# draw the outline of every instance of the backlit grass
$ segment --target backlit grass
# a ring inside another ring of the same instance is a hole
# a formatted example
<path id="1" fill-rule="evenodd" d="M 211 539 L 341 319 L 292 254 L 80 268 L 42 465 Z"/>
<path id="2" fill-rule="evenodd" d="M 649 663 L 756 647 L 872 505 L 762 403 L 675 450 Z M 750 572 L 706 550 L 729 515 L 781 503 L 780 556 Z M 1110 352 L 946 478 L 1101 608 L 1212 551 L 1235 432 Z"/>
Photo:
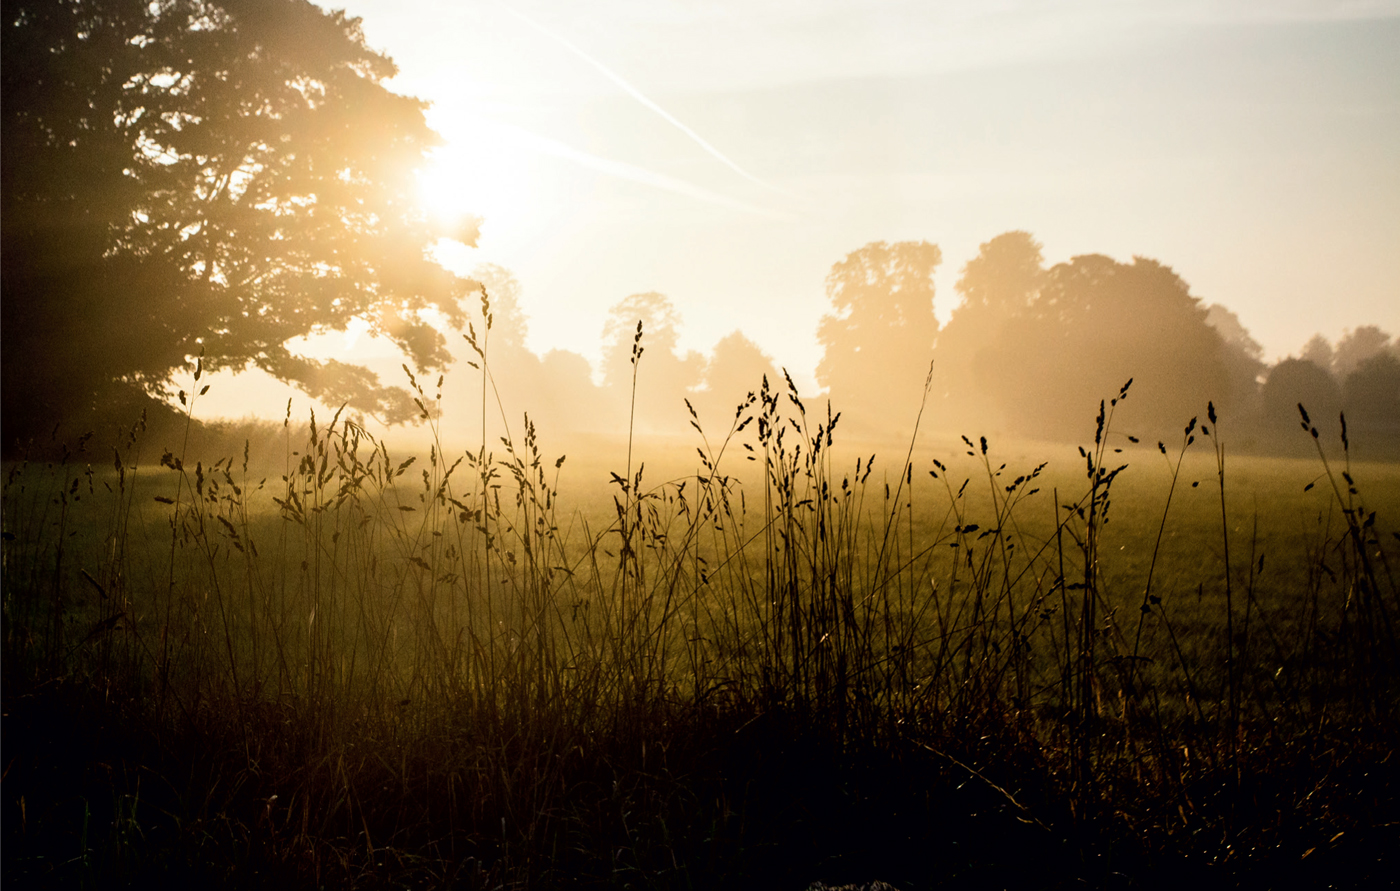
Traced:
<path id="1" fill-rule="evenodd" d="M 190 879 L 224 885 L 775 887 L 881 879 L 897 887 L 1115 885 L 1253 880 L 1362 885 L 1394 868 L 1397 611 L 1395 516 L 1400 478 L 1395 465 L 1350 465 L 1339 434 L 1314 461 L 1231 457 L 1228 420 L 1205 406 L 1176 443 L 1136 443 L 1111 417 L 1128 386 L 1087 419 L 1084 448 L 1027 459 L 976 436 L 870 454 L 842 447 L 838 417 L 805 405 L 793 387 L 768 381 L 730 419 L 695 418 L 697 451 L 647 462 L 648 443 L 620 440 L 615 471 L 580 474 L 525 420 L 516 439 L 403 453 L 342 416 L 309 419 L 228 455 L 193 455 L 133 431 L 114 445 L 87 440 L 60 463 L 8 466 L 4 494 L 5 880 L 82 887 Z M 414 381 L 430 431 L 443 406 Z"/>

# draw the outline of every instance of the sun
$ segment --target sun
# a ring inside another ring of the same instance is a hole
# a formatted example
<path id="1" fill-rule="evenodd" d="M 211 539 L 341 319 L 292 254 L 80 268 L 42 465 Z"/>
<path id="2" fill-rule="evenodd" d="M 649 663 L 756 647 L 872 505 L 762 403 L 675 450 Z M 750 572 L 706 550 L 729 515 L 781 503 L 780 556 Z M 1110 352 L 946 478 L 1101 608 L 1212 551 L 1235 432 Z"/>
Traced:
<path id="1" fill-rule="evenodd" d="M 483 217 L 495 229 L 508 227 L 524 217 L 536 198 L 530 156 L 508 141 L 484 136 L 480 127 L 475 134 L 469 125 L 440 131 L 448 142 L 433 152 L 418 178 L 419 199 L 430 218 L 450 226 L 466 217 Z"/>

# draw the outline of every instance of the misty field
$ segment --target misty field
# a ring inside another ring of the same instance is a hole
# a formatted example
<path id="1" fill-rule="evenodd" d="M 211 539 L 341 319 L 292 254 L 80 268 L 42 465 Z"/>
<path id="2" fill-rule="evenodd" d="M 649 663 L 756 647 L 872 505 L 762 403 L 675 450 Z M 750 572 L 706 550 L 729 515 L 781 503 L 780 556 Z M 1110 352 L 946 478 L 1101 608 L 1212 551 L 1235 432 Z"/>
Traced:
<path id="1" fill-rule="evenodd" d="M 1395 867 L 1397 553 L 1400 465 L 1350 463 L 1341 431 L 1320 431 L 1313 460 L 1230 456 L 1211 408 L 1173 443 L 1138 442 L 1113 427 L 1114 399 L 1086 418 L 1084 448 L 953 439 L 870 449 L 842 443 L 840 423 L 767 385 L 717 431 L 696 421 L 692 445 L 619 439 L 582 460 L 559 456 L 527 421 L 515 440 L 404 452 L 340 417 L 292 421 L 226 453 L 193 456 L 134 427 L 115 446 L 87 439 L 56 462 L 7 465 L 4 494 L 5 879 L 10 882 L 92 888 L 190 880 L 222 886 L 792 888 L 880 879 L 902 889 L 928 887 L 1368 884 Z"/>

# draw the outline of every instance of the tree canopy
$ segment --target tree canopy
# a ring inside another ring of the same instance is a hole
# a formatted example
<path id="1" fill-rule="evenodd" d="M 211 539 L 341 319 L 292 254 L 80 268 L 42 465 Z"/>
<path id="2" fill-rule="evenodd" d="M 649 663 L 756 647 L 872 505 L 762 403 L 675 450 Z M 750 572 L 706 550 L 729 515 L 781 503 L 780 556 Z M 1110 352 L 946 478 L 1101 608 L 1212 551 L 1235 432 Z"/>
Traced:
<path id="1" fill-rule="evenodd" d="M 918 411 L 939 326 L 933 308 L 934 288 L 932 277 L 943 257 L 938 246 L 923 241 L 894 243 L 872 242 L 835 264 L 826 278 L 826 292 L 834 311 L 822 317 L 817 336 L 825 352 L 817 368 L 818 381 L 827 387 L 837 406 L 863 426 L 908 429 Z"/>
<path id="2" fill-rule="evenodd" d="M 1013 314 L 1027 307 L 1038 292 L 1044 275 L 1042 245 L 1028 232 L 1018 230 L 1002 234 L 979 246 L 979 254 L 966 264 L 955 289 L 964 297 L 958 314 L 972 313 L 980 309 L 992 311 L 1001 316 Z"/>
<path id="3" fill-rule="evenodd" d="M 1392 445 L 1390 451 L 1395 451 L 1395 435 L 1400 432 L 1400 360 L 1388 352 L 1378 352 L 1361 362 L 1347 378 L 1343 386 L 1343 401 L 1350 418 L 1361 428 L 1383 431 L 1386 438 Z"/>
<path id="4" fill-rule="evenodd" d="M 684 401 L 701 382 L 705 365 L 703 356 L 694 352 L 679 353 L 680 314 L 669 298 L 657 291 L 630 295 L 612 307 L 604 327 L 603 374 L 605 386 L 618 406 L 624 407 L 618 414 L 619 427 L 625 428 L 629 420 L 634 373 L 633 357 L 637 356 L 634 424 L 637 428 L 659 433 L 673 433 L 687 430 L 689 418 Z"/>
<path id="5" fill-rule="evenodd" d="M 995 342 L 1004 323 L 1027 309 L 1038 294 L 1045 275 L 1041 245 L 1026 231 L 1011 231 L 998 236 L 980 246 L 978 255 L 967 263 L 955 287 L 963 299 L 939 335 L 935 352 L 934 393 L 940 399 L 939 418 L 960 423 L 985 423 L 988 419 L 989 395 L 984 388 L 980 368 L 984 354 Z"/>
<path id="6" fill-rule="evenodd" d="M 437 138 L 424 121 L 422 102 L 387 90 L 394 63 L 366 46 L 357 20 L 295 0 L 7 0 L 3 8 L 3 377 L 6 438 L 13 441 L 50 417 L 89 409 L 116 385 L 160 393 L 189 357 L 203 352 L 205 368 L 257 368 L 391 421 L 406 417 L 403 395 L 360 367 L 297 357 L 285 345 L 296 336 L 343 329 L 357 317 L 391 340 L 421 369 L 437 369 L 451 360 L 443 337 L 422 318 L 426 309 L 460 325 L 466 283 L 431 261 L 426 250 L 442 236 L 473 243 L 476 220 L 450 231 L 431 222 L 416 203 L 415 175 Z"/>
<path id="7" fill-rule="evenodd" d="M 1074 437 L 1087 425 L 1085 410 L 1133 379 L 1132 398 L 1122 407 L 1122 420 L 1144 434 L 1174 429 L 1199 412 L 1208 400 L 1227 407 L 1231 390 L 1222 337 L 1207 323 L 1205 309 L 1170 267 L 1142 256 L 1125 265 L 1102 255 L 1085 255 L 1048 269 L 1036 297 L 1004 322 L 995 341 L 978 359 L 985 390 L 999 403 L 1011 428 L 1031 435 Z"/>
<path id="8" fill-rule="evenodd" d="M 1291 442 L 1295 448 L 1312 445 L 1295 434 L 1300 420 L 1298 406 L 1302 405 L 1314 423 L 1331 435 L 1341 407 L 1341 388 L 1330 374 L 1311 360 L 1289 357 L 1279 362 L 1270 369 L 1260 394 L 1262 421 L 1277 446 L 1287 447 Z"/>
<path id="9" fill-rule="evenodd" d="M 1344 382 L 1369 359 L 1376 356 L 1395 351 L 1396 347 L 1392 344 L 1390 335 L 1376 325 L 1362 325 L 1353 330 L 1347 330 L 1335 346 L 1330 369 L 1340 382 Z"/>
<path id="10" fill-rule="evenodd" d="M 704 377 L 705 389 L 693 400 L 698 408 L 702 409 L 702 419 L 709 427 L 708 431 L 723 433 L 726 426 L 738 418 L 736 408 L 745 403 L 749 394 L 761 392 L 764 377 L 768 379 L 771 386 L 779 386 L 782 378 L 771 357 L 737 328 L 716 343 L 706 364 Z"/>

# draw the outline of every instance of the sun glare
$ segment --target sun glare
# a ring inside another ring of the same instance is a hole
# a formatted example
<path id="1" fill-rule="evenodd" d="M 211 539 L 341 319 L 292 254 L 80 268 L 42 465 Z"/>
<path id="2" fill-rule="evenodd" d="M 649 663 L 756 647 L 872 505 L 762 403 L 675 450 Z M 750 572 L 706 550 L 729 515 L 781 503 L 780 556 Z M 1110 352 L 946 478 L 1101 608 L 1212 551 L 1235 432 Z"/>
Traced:
<path id="1" fill-rule="evenodd" d="M 436 151 L 419 177 L 420 199 L 428 213 L 440 221 L 451 223 L 466 215 L 481 217 L 498 226 L 505 226 L 520 215 L 533 198 L 528 159 L 515 147 L 496 140 L 474 138 L 465 134 L 444 133 L 449 143 Z"/>

